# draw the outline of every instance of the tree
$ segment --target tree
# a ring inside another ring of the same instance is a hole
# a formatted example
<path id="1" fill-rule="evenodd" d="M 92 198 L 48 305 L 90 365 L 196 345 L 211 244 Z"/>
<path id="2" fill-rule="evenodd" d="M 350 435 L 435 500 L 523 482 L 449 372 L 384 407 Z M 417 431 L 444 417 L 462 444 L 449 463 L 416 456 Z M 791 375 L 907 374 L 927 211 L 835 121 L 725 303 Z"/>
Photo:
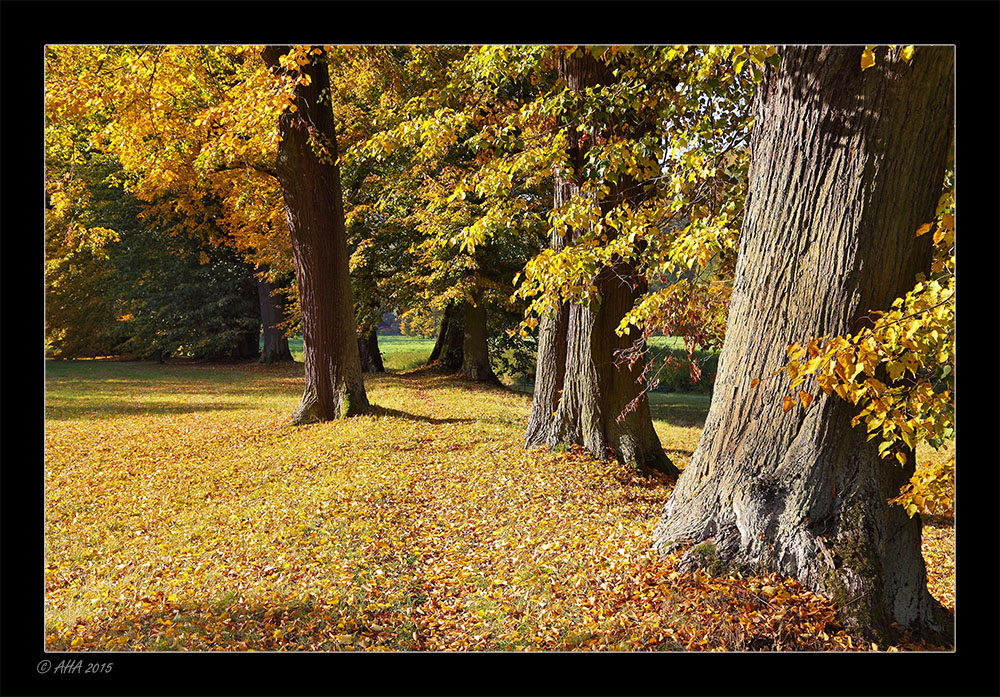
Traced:
<path id="1" fill-rule="evenodd" d="M 259 352 L 261 318 L 253 269 L 228 247 L 217 247 L 155 228 L 138 229 L 122 235 L 121 240 L 108 244 L 106 249 L 114 276 L 106 289 L 122 307 L 116 330 L 128 337 L 119 347 L 119 353 L 139 358 L 156 358 L 161 361 L 166 357 L 257 359 Z"/>
<path id="2" fill-rule="evenodd" d="M 836 599 L 843 619 L 871 637 L 885 637 L 891 623 L 932 632 L 945 630 L 948 618 L 927 591 L 918 517 L 910 519 L 902 507 L 887 505 L 913 473 L 912 453 L 905 466 L 886 463 L 862 431 L 853 429 L 854 405 L 834 394 L 801 394 L 805 410 L 791 409 L 777 374 L 785 363 L 785 347 L 799 338 L 850 334 L 866 324 L 870 310 L 885 310 L 914 283 L 915 274 L 931 270 L 931 244 L 914 232 L 935 215 L 952 132 L 953 50 L 945 47 L 894 49 L 874 68 L 860 70 L 861 46 L 779 48 L 780 69 L 767 71 L 755 97 L 748 199 L 726 333 L 712 403 L 698 447 L 665 506 L 653 540 L 661 553 L 703 540 L 713 543 L 716 562 L 734 568 L 775 571 L 797 577 L 804 585 Z M 694 566 L 698 555 L 688 552 L 683 563 Z M 872 368 L 881 381 L 891 380 L 881 370 Z"/>
<path id="3" fill-rule="evenodd" d="M 357 345 L 357 333 L 351 290 L 345 227 L 337 154 L 335 127 L 328 94 L 330 87 L 323 49 L 315 48 L 305 55 L 288 47 L 265 47 L 262 52 L 263 60 L 275 74 L 296 75 L 293 101 L 278 119 L 280 140 L 275 168 L 284 198 L 301 307 L 306 383 L 304 394 L 292 417 L 294 423 L 328 420 L 366 412 L 369 405 L 363 381 Z"/>
<path id="4" fill-rule="evenodd" d="M 620 336 L 616 331 L 623 318 L 646 289 L 646 282 L 629 259 L 616 257 L 598 269 L 592 282 L 599 299 L 597 303 L 566 302 L 544 317 L 540 330 L 534 399 L 526 436 L 526 445 L 577 443 L 598 457 L 605 457 L 611 449 L 619 460 L 643 469 L 649 468 L 674 473 L 678 472 L 663 451 L 651 419 L 647 401 L 637 380 L 642 367 L 638 363 L 625 367 L 616 364 L 616 352 L 628 348 L 639 334 L 633 329 Z M 588 143 L 606 138 L 597 124 L 587 123 L 580 113 L 574 113 L 568 133 L 569 172 L 556 175 L 554 208 L 559 210 L 576 197 L 588 198 L 601 207 L 593 189 L 582 188 Z M 585 50 L 559 56 L 559 75 L 576 94 L 611 82 L 611 70 Z M 587 231 L 577 229 L 564 234 L 557 230 L 552 233 L 552 248 L 557 250 L 578 240 Z M 608 190 L 608 199 L 634 188 L 634 183 L 626 180 Z"/>
<path id="5" fill-rule="evenodd" d="M 438 344 L 430 359 L 475 380 L 497 383 L 496 369 L 506 367 L 496 354 L 496 349 L 513 349 L 517 355 L 527 342 L 507 334 L 521 319 L 521 308 L 511 301 L 511 279 L 536 249 L 544 213 L 541 203 L 552 198 L 538 195 L 547 185 L 542 176 L 531 182 L 508 182 L 502 195 L 511 203 L 506 214 L 485 221 L 483 203 L 487 196 L 501 197 L 490 184 L 487 191 L 459 192 L 456 187 L 492 157 L 495 145 L 482 135 L 498 126 L 496 115 L 518 107 L 526 91 L 535 89 L 525 75 L 503 75 L 503 71 L 492 71 L 491 81 L 479 81 L 477 70 L 484 65 L 479 49 L 457 47 L 411 50 L 407 67 L 422 79 L 409 81 L 408 100 L 385 101 L 376 118 L 383 129 L 372 137 L 363 149 L 375 166 L 383 168 L 392 161 L 393 198 L 378 203 L 378 210 L 412 241 L 394 278 L 394 307 L 401 309 L 407 325 L 443 316 Z M 523 149 L 523 143 L 507 136 L 501 150 Z M 473 226 L 481 233 L 476 240 L 465 234 Z"/>
<path id="6" fill-rule="evenodd" d="M 147 233 L 155 229 L 189 241 L 160 240 L 170 248 L 204 247 L 209 257 L 219 256 L 204 246 L 229 247 L 257 269 L 258 282 L 269 292 L 258 293 L 259 316 L 268 318 L 264 333 L 265 352 L 261 360 L 291 359 L 283 332 L 273 326 L 283 321 L 283 303 L 270 284 L 291 270 L 292 262 L 280 193 L 268 161 L 276 141 L 262 124 L 274 125 L 281 100 L 275 98 L 276 85 L 255 53 L 240 47 L 170 46 L 49 46 L 46 53 L 46 133 L 49 152 L 65 151 L 67 136 L 71 136 L 77 153 L 67 158 L 70 162 L 104 151 L 121 167 L 114 184 L 139 199 L 139 216 Z M 71 166 L 65 176 L 47 181 L 57 199 L 63 198 L 61 189 L 81 185 L 83 168 Z M 124 233 L 137 227 L 128 221 L 115 221 L 113 231 Z M 122 285 L 126 294 L 135 289 Z M 91 205 L 86 196 L 80 205 Z"/>
<path id="7" fill-rule="evenodd" d="M 427 361 L 428 365 L 440 361 L 443 366 L 451 370 L 457 370 L 461 367 L 464 336 L 463 316 L 461 310 L 462 306 L 456 302 L 451 302 L 445 308 L 441 321 L 437 339 Z"/>
<path id="8" fill-rule="evenodd" d="M 283 296 L 281 287 L 269 279 L 270 271 L 268 267 L 259 264 L 256 270 L 262 325 L 262 348 L 259 362 L 268 364 L 293 360 L 286 335 L 282 325 L 285 321 L 285 300 Z"/>
<path id="9" fill-rule="evenodd" d="M 86 134 L 66 124 L 48 124 L 46 170 L 50 206 L 46 212 L 46 352 L 55 357 L 128 355 L 137 358 L 176 356 L 203 358 L 218 357 L 248 358 L 257 356 L 260 320 L 251 268 L 229 249 L 213 245 L 199 236 L 167 233 L 179 224 L 159 214 L 156 224 L 143 214 L 148 207 L 121 188 L 125 175 L 115 157 L 85 146 Z"/>

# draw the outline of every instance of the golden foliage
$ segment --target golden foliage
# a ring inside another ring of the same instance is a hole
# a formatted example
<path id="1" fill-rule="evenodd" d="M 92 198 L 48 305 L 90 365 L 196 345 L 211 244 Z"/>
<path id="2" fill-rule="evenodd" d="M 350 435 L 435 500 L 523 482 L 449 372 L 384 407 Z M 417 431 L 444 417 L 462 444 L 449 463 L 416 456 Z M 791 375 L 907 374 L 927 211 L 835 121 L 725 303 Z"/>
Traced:
<path id="1" fill-rule="evenodd" d="M 955 437 L 953 385 L 955 365 L 955 204 L 950 172 L 944 193 L 940 198 L 935 222 L 922 225 L 914 232 L 919 237 L 933 230 L 934 254 L 929 277 L 918 273 L 913 289 L 894 301 L 887 312 L 872 312 L 871 325 L 852 335 L 814 338 L 803 346 L 796 342 L 786 348 L 788 362 L 780 369 L 789 375 L 789 392 L 800 390 L 809 375 L 814 375 L 818 388 L 828 395 L 835 394 L 859 407 L 852 425 L 864 422 L 870 440 L 879 438 L 878 453 L 884 459 L 892 458 L 904 466 L 920 443 L 938 450 Z M 947 515 L 953 514 L 955 462 L 953 453 L 918 470 L 892 502 L 903 506 L 911 517 L 917 512 Z M 790 409 L 790 397 L 785 396 L 785 412 Z"/>

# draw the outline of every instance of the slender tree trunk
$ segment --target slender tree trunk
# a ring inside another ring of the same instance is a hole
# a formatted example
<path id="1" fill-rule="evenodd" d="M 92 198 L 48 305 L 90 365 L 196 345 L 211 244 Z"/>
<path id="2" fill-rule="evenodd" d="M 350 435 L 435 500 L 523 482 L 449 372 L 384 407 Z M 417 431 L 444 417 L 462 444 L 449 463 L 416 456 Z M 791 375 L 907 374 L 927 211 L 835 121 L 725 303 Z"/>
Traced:
<path id="1" fill-rule="evenodd" d="M 554 415 L 558 408 L 565 378 L 566 362 L 566 340 L 569 321 L 570 306 L 564 302 L 553 313 L 543 316 L 540 321 L 533 399 L 525 440 L 526 447 L 548 444 L 548 437 Z"/>
<path id="2" fill-rule="evenodd" d="M 445 368 L 449 370 L 459 370 L 463 363 L 464 325 L 464 314 L 460 303 L 450 303 L 445 309 L 438 338 L 428 360 L 427 365 L 438 362 Z"/>
<path id="3" fill-rule="evenodd" d="M 615 352 L 630 345 L 636 336 L 617 337 L 615 330 L 638 296 L 645 291 L 645 284 L 629 263 L 621 260 L 600 270 L 595 281 L 601 300 L 598 308 L 573 303 L 557 308 L 552 314 L 541 318 L 534 398 L 526 435 L 526 446 L 571 443 L 581 445 L 597 458 L 612 456 L 639 469 L 654 469 L 674 474 L 678 472 L 664 452 L 652 424 L 648 402 L 637 379 L 642 367 L 637 366 L 632 370 L 617 365 Z M 560 57 L 560 76 L 577 92 L 608 81 L 610 76 L 606 67 L 589 55 Z M 572 179 L 556 176 L 554 205 L 557 209 L 578 193 L 585 148 L 574 125 L 569 131 L 569 156 L 576 170 Z M 553 233 L 552 248 L 559 249 L 580 237 L 577 230 L 567 242 Z M 590 141 L 596 140 L 597 133 L 590 133 Z M 633 408 L 625 411 L 633 400 L 637 400 Z"/>
<path id="4" fill-rule="evenodd" d="M 861 47 L 790 47 L 780 50 L 780 70 L 769 70 L 756 96 L 747 207 L 727 329 L 710 410 L 699 445 L 665 507 L 653 541 L 662 553 L 698 541 L 713 541 L 718 564 L 787 574 L 838 602 L 842 619 L 872 638 L 885 638 L 890 623 L 939 633 L 950 620 L 927 591 L 919 515 L 910 520 L 901 507 L 886 504 L 913 472 L 913 457 L 906 468 L 879 458 L 862 425 L 852 429 L 853 404 L 815 389 L 812 405 L 783 413 L 784 376 L 768 377 L 784 363 L 786 345 L 814 337 L 857 332 L 870 310 L 885 310 L 914 284 L 916 273 L 929 270 L 931 242 L 914 231 L 935 216 L 952 129 L 952 48 L 919 46 L 911 64 L 879 55 L 875 67 L 860 71 Z M 692 567 L 698 556 L 688 551 L 683 562 Z"/>
<path id="5" fill-rule="evenodd" d="M 351 288 L 334 123 L 328 95 L 330 88 L 326 64 L 315 59 L 300 69 L 312 79 L 309 85 L 296 84 L 295 93 L 296 112 L 285 110 L 279 120 L 280 143 L 276 167 L 284 198 L 301 304 L 306 384 L 302 400 L 291 416 L 293 424 L 334 419 L 367 411 L 369 405 L 363 382 L 356 340 L 357 336 Z M 262 57 L 273 72 L 282 72 L 278 58 L 289 51 L 289 47 L 265 47 Z"/>
<path id="6" fill-rule="evenodd" d="M 368 333 L 358 337 L 357 341 L 358 345 L 360 361 L 363 372 L 370 373 L 378 373 L 385 372 L 383 360 L 379 349 L 378 340 L 377 329 L 372 329 Z"/>
<path id="7" fill-rule="evenodd" d="M 262 320 L 263 348 L 259 358 L 259 362 L 268 364 L 293 360 L 289 347 L 288 340 L 279 325 L 285 320 L 283 299 L 277 292 L 277 287 L 269 281 L 260 277 L 267 267 L 258 266 L 256 270 L 258 274 L 258 295 Z"/>
<path id="8" fill-rule="evenodd" d="M 487 340 L 487 313 L 485 307 L 477 297 L 475 304 L 467 300 L 463 305 L 464 327 L 463 336 L 461 373 L 467 377 L 477 381 L 500 384 L 490 365 Z"/>

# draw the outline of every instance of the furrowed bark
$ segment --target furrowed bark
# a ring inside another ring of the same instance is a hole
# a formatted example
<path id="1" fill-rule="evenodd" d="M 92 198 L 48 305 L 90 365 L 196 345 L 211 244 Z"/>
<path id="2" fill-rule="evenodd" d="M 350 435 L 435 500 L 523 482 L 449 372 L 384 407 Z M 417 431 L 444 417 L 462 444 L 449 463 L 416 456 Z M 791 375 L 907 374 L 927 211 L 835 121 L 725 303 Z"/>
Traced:
<path id="1" fill-rule="evenodd" d="M 646 286 L 629 262 L 618 260 L 598 273 L 595 283 L 601 296 L 599 308 L 572 302 L 541 318 L 534 398 L 525 439 L 526 447 L 544 444 L 550 447 L 568 443 L 580 445 L 597 458 L 615 458 L 640 470 L 653 469 L 673 474 L 679 473 L 663 450 L 652 424 L 648 402 L 637 379 L 642 367 L 632 370 L 616 365 L 616 350 L 630 346 L 634 338 L 632 333 L 620 338 L 614 330 Z M 560 57 L 560 76 L 577 92 L 610 80 L 608 68 L 588 54 Z M 569 131 L 569 155 L 577 171 L 572 179 L 556 175 L 554 203 L 557 209 L 580 192 L 579 182 L 585 149 L 573 124 Z M 553 233 L 552 249 L 560 249 L 578 239 L 581 231 L 574 231 L 568 241 Z M 638 397 L 637 407 L 625 412 L 625 407 Z M 591 133 L 590 141 L 595 141 L 597 133 Z"/>
<path id="2" fill-rule="evenodd" d="M 306 383 L 302 400 L 292 415 L 292 422 L 297 424 L 334 419 L 366 412 L 369 405 L 363 382 L 357 345 L 356 323 L 350 283 L 346 237 L 333 117 L 328 97 L 322 97 L 330 88 L 326 63 L 315 59 L 301 67 L 301 72 L 310 76 L 310 85 L 297 84 L 295 88 L 295 112 L 286 109 L 279 118 L 280 144 L 275 168 L 284 198 L 301 305 Z M 278 58 L 291 48 L 270 46 L 263 50 L 264 61 L 275 74 L 282 72 Z"/>
<path id="3" fill-rule="evenodd" d="M 786 574 L 837 601 L 841 619 L 867 637 L 885 640 L 891 622 L 937 636 L 950 630 L 950 619 L 928 592 L 920 544 L 921 521 L 886 503 L 914 471 L 912 452 L 906 467 L 879 457 L 863 426 L 850 426 L 857 409 L 851 403 L 813 388 L 813 404 L 783 413 L 784 375 L 769 377 L 785 363 L 785 346 L 814 337 L 854 333 L 862 327 L 870 310 L 885 310 L 915 283 L 915 274 L 930 270 L 930 240 L 914 236 L 917 228 L 934 217 L 952 131 L 952 48 L 919 46 L 911 64 L 880 55 L 874 68 L 860 71 L 861 47 L 788 47 L 780 50 L 780 70 L 768 72 L 757 92 L 747 204 L 728 323 L 710 410 L 697 448 L 664 509 L 653 542 L 662 553 L 704 540 L 714 544 L 713 562 L 720 566 Z M 688 551 L 682 565 L 697 566 L 706 547 L 698 555 Z"/>

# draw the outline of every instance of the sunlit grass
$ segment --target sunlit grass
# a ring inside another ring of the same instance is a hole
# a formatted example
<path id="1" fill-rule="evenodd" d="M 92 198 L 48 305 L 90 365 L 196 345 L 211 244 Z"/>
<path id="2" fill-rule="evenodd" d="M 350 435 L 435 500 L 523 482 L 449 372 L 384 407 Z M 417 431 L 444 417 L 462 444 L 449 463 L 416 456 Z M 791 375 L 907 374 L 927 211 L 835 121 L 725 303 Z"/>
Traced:
<path id="1" fill-rule="evenodd" d="M 829 605 L 794 586 L 786 611 L 755 600 L 752 582 L 721 581 L 672 572 L 672 560 L 657 560 L 648 542 L 670 488 L 668 481 L 643 478 L 621 466 L 594 461 L 580 452 L 526 451 L 520 446 L 531 395 L 478 385 L 430 371 L 365 376 L 373 414 L 300 428 L 285 425 L 303 389 L 302 365 L 170 364 L 81 361 L 48 363 L 46 400 L 46 635 L 49 648 L 141 650 L 225 649 L 402 650 L 845 648 L 842 634 L 818 634 Z M 653 395 L 652 408 L 661 440 L 671 457 L 683 466 L 694 449 L 708 403 L 706 395 Z M 742 615 L 722 612 L 739 599 Z M 798 630 L 815 632 L 809 642 L 797 637 Z M 741 626 L 739 617 L 758 617 L 750 626 Z"/>

